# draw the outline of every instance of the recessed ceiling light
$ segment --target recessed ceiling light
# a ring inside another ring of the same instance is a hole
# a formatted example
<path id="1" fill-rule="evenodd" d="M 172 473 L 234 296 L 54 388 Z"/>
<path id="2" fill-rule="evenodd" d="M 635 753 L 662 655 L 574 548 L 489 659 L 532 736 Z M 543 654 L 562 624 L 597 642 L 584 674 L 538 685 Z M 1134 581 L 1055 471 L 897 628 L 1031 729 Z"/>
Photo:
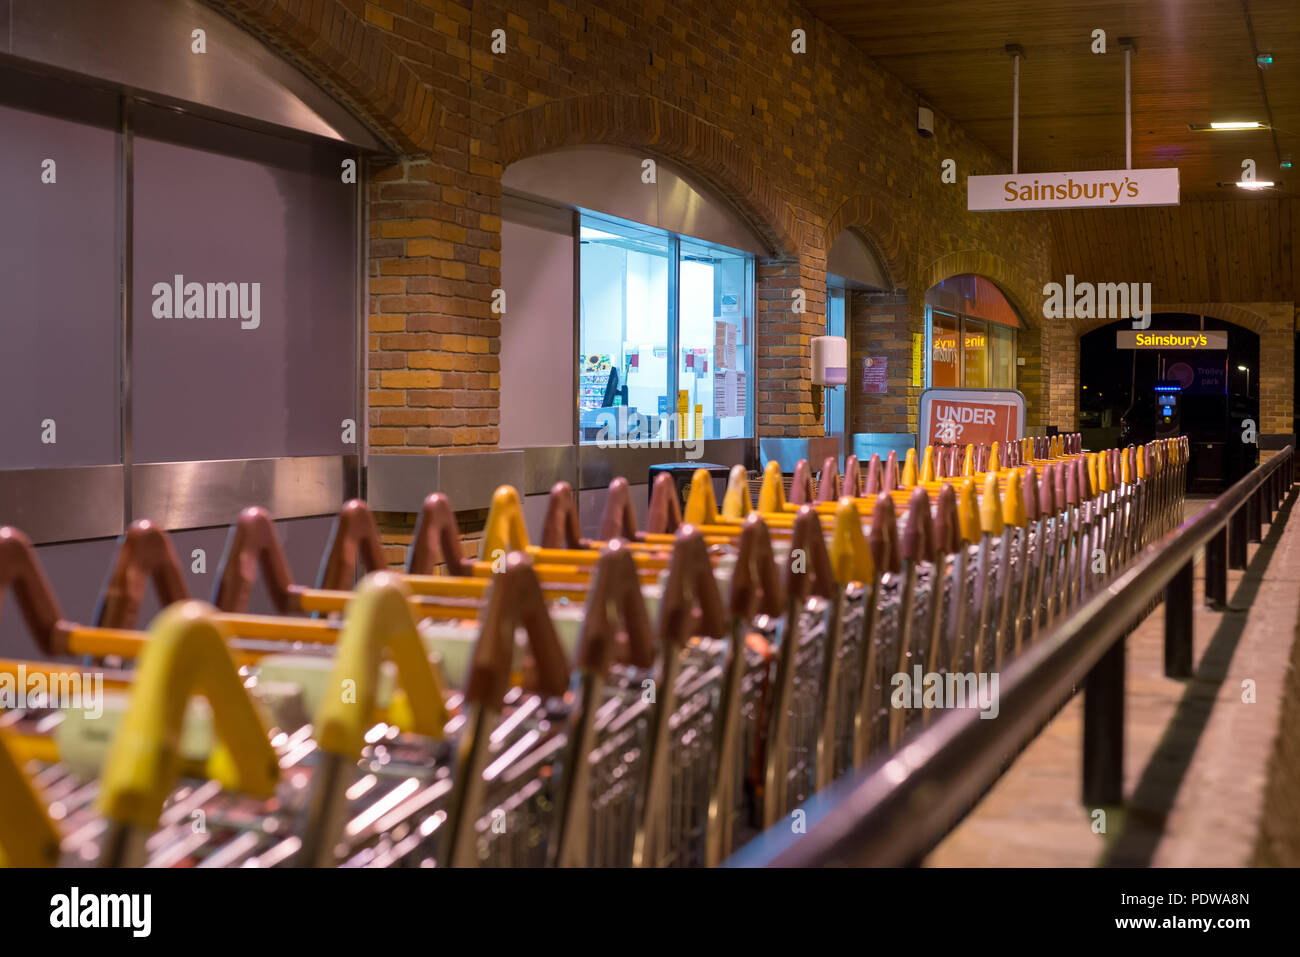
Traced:
<path id="1" fill-rule="evenodd" d="M 1224 122 L 1214 122 L 1207 124 L 1188 124 L 1189 131 L 1198 132 L 1252 131 L 1269 129 L 1269 125 L 1256 121 L 1228 121 Z"/>

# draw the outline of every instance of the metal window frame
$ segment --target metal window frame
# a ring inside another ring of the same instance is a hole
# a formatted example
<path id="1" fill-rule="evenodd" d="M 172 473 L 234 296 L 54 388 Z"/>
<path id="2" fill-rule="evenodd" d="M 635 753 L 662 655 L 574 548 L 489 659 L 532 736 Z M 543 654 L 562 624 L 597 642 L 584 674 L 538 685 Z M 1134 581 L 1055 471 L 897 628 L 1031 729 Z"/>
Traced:
<path id="1" fill-rule="evenodd" d="M 666 383 L 668 414 L 677 414 L 681 373 L 680 317 L 681 313 L 680 292 L 681 244 L 683 240 L 743 256 L 745 267 L 744 323 L 746 359 L 746 410 L 744 432 L 738 439 L 747 442 L 754 440 L 756 418 L 753 398 L 755 389 L 756 281 L 756 256 L 752 253 L 696 237 L 687 236 L 646 224 L 632 223 L 637 226 L 663 233 L 668 239 L 667 341 L 668 355 Z M 574 208 L 574 340 L 577 345 L 573 361 L 573 442 L 575 446 L 592 445 L 581 438 L 580 379 L 580 357 L 585 354 L 582 338 L 581 317 L 581 229 L 585 219 L 589 217 L 594 227 L 602 221 L 615 220 L 629 222 L 598 211 Z M 695 409 L 687 407 L 687 421 L 678 423 L 678 435 L 669 438 L 684 439 L 693 427 Z"/>

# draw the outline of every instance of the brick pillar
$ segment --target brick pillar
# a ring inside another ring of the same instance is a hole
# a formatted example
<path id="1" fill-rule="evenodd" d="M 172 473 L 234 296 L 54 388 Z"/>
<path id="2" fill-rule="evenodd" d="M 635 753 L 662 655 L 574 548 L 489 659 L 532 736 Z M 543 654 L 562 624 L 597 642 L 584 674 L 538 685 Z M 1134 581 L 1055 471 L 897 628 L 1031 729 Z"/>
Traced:
<path id="1" fill-rule="evenodd" d="M 754 385 L 757 434 L 761 436 L 818 436 L 824 433 L 824 421 L 814 417 L 811 387 L 811 337 L 825 334 L 825 263 L 806 258 L 799 260 L 760 260 L 756 267 L 756 381 Z"/>
<path id="2" fill-rule="evenodd" d="M 500 241 L 499 198 L 477 195 L 455 184 L 462 177 L 430 161 L 411 160 L 373 173 L 370 185 L 369 447 L 373 452 L 480 451 L 495 449 L 499 436 L 499 322 L 490 309 L 491 290 L 500 282 Z"/>
<path id="3" fill-rule="evenodd" d="M 1047 357 L 1048 375 L 1048 405 L 1047 416 L 1042 425 L 1055 425 L 1062 431 L 1076 430 L 1079 404 L 1080 353 L 1079 336 L 1071 324 L 1064 320 L 1043 320 L 1049 324 L 1046 335 L 1050 351 Z"/>
<path id="4" fill-rule="evenodd" d="M 1292 433 L 1294 426 L 1294 306 L 1290 303 L 1279 303 L 1260 310 L 1265 315 L 1266 324 L 1260 335 L 1259 403 L 1260 410 L 1259 432 L 1265 434 Z"/>
<path id="5" fill-rule="evenodd" d="M 1051 421 L 1048 405 L 1048 384 L 1044 359 L 1044 349 L 1047 345 L 1048 331 L 1042 327 L 1022 325 L 1016 336 L 1016 350 L 1017 360 L 1024 359 L 1024 364 L 1015 367 L 1015 387 L 1025 395 L 1027 410 L 1026 428 L 1040 430 Z"/>
<path id="6" fill-rule="evenodd" d="M 495 450 L 499 440 L 499 318 L 491 313 L 492 290 L 500 284 L 500 192 L 498 171 L 470 156 L 456 157 L 465 168 L 455 169 L 429 158 L 403 160 L 399 165 L 371 169 L 368 199 L 369 226 L 368 447 L 372 453 L 438 454 Z M 391 562 L 401 562 L 413 528 L 414 515 L 384 513 L 377 516 Z M 464 539 L 475 536 L 483 520 L 476 513 L 457 513 Z"/>
<path id="7" fill-rule="evenodd" d="M 906 294 L 850 291 L 847 307 L 850 348 L 849 383 L 849 433 L 870 432 L 914 432 L 920 387 L 913 385 L 913 334 L 924 335 L 923 312 L 918 324 Z M 866 393 L 862 391 L 864 362 L 868 359 L 886 361 L 887 387 L 886 393 Z"/>

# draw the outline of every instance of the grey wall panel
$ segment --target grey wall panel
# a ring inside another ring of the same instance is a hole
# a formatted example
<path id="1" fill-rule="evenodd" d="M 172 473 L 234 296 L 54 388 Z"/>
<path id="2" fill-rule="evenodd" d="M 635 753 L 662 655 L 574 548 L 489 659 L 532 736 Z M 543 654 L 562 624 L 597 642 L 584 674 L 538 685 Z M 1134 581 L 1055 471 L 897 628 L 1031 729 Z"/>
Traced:
<path id="1" fill-rule="evenodd" d="M 0 105 L 0 304 L 4 346 L 0 356 L 0 468 L 94 465 L 120 461 L 118 411 L 120 319 L 117 196 L 119 137 L 112 129 Z M 42 182 L 45 160 L 52 160 L 53 183 Z M 52 444 L 44 434 L 44 420 L 53 420 Z M 112 123 L 112 112 L 100 119 Z"/>
<path id="2" fill-rule="evenodd" d="M 37 550 L 38 557 L 67 620 L 87 623 L 92 620 L 100 589 L 109 571 L 111 561 L 116 552 L 116 540 L 112 538 L 41 546 Z M 44 658 L 29 635 L 16 602 L 10 593 L 0 603 L 0 657 L 27 659 Z"/>
<path id="3" fill-rule="evenodd" d="M 572 443 L 575 406 L 573 367 L 578 353 L 574 338 L 574 268 L 575 242 L 572 226 L 573 212 L 506 197 L 503 203 L 501 239 L 502 287 L 506 293 L 506 312 L 501 321 L 501 345 L 500 446 L 506 448 L 564 445 Z"/>
<path id="4" fill-rule="evenodd" d="M 136 462 L 322 455 L 357 451 L 342 441 L 342 420 L 357 419 L 354 186 L 340 182 L 339 153 L 155 110 L 141 109 L 135 141 L 132 408 L 134 455 Z M 193 298 L 182 288 L 183 297 L 203 318 L 176 318 L 160 318 L 179 276 L 203 295 Z M 237 283 L 247 313 L 253 312 L 255 290 L 260 308 L 255 318 L 229 318 L 228 283 Z"/>
<path id="5" fill-rule="evenodd" d="M 600 524 L 608 498 L 608 488 L 596 488 L 578 491 L 578 498 L 581 535 L 588 538 L 594 538 L 599 534 Z"/>
<path id="6" fill-rule="evenodd" d="M 542 494 L 538 495 L 526 495 L 523 500 L 524 519 L 530 542 L 535 544 L 541 542 L 545 517 L 549 502 L 549 494 Z"/>
<path id="7" fill-rule="evenodd" d="M 351 114 L 293 66 L 219 12 L 194 0 L 0 0 L 0 41 L 9 29 L 9 52 L 20 57 L 97 78 L 116 85 L 154 93 L 327 138 L 347 141 L 370 150 L 381 146 L 374 136 Z M 193 30 L 205 30 L 205 53 L 193 53 Z"/>

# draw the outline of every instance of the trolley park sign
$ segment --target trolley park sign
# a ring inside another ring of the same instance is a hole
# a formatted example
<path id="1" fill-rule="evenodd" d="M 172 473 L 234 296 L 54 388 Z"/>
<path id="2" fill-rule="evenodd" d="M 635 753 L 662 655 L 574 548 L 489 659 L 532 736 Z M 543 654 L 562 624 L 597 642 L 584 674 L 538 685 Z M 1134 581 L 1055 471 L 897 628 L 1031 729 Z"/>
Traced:
<path id="1" fill-rule="evenodd" d="M 1228 338 L 1226 330 L 1168 330 L 1156 331 L 1123 329 L 1117 331 L 1117 349 L 1154 350 L 1223 351 L 1228 349 Z"/>
<path id="2" fill-rule="evenodd" d="M 969 211 L 1021 210 L 1128 206 L 1162 206 L 1179 204 L 1179 172 L 1177 168 L 989 175 L 967 177 Z"/>

